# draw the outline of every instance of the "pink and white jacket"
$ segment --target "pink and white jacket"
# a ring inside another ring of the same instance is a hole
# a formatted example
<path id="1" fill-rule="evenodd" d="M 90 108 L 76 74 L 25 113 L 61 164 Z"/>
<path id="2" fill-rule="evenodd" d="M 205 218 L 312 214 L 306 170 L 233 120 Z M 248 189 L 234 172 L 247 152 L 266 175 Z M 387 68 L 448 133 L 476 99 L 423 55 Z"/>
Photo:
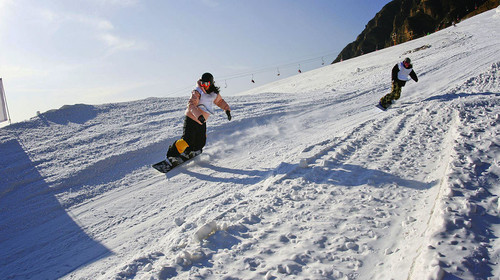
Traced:
<path id="1" fill-rule="evenodd" d="M 225 111 L 230 111 L 230 107 L 220 95 L 214 92 L 207 93 L 201 85 L 199 80 L 196 89 L 192 91 L 192 94 L 187 106 L 185 113 L 185 115 L 200 124 L 202 124 L 198 119 L 200 115 L 204 115 L 206 121 L 210 115 L 214 113 L 214 104 L 220 108 Z"/>

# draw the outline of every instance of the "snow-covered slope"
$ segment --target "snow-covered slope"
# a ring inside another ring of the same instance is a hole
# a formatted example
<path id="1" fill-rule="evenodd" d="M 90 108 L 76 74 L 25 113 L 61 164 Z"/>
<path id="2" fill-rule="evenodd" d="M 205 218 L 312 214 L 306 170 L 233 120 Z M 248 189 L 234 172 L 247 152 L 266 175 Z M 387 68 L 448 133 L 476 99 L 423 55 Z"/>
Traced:
<path id="1" fill-rule="evenodd" d="M 500 225 L 498 197 L 500 193 L 500 12 L 498 8 L 421 39 L 278 81 L 235 97 L 225 97 L 233 111 L 233 120 L 229 123 L 222 112 L 209 120 L 208 142 L 203 154 L 192 162 L 169 173 L 168 178 L 152 169 L 151 164 L 162 159 L 168 146 L 182 133 L 183 112 L 188 98 L 149 99 L 126 103 L 101 105 L 73 105 L 42 114 L 32 120 L 0 129 L 0 279 L 427 279 L 498 279 L 500 272 Z M 406 56 L 411 57 L 420 81 L 408 83 L 398 103 L 384 113 L 375 107 L 378 99 L 389 91 L 391 67 Z"/>

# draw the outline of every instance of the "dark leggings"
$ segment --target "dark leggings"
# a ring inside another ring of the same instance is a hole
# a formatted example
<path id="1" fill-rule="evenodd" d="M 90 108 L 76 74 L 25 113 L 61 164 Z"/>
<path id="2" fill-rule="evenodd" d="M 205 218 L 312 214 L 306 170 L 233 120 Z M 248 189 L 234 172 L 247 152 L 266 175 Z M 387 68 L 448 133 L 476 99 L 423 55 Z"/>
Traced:
<path id="1" fill-rule="evenodd" d="M 206 140 L 206 123 L 200 124 L 190 118 L 186 116 L 184 121 L 183 134 L 180 140 L 175 141 L 169 148 L 167 152 L 167 157 L 177 157 L 181 155 L 179 154 L 183 152 L 188 155 L 190 151 L 196 151 L 201 150 L 205 146 Z M 188 146 L 182 151 L 183 144 L 177 143 L 180 141 L 185 141 Z"/>

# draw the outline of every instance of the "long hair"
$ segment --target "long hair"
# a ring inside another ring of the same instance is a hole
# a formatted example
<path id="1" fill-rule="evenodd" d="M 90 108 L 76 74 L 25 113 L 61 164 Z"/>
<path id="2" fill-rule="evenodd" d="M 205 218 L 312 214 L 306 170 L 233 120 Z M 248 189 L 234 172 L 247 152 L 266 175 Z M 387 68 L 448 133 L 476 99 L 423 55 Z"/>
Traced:
<path id="1" fill-rule="evenodd" d="M 207 93 L 208 93 L 215 92 L 213 93 L 219 94 L 220 92 L 220 87 L 216 86 L 215 87 L 215 82 L 213 83 L 211 83 L 209 89 L 208 87 Z"/>

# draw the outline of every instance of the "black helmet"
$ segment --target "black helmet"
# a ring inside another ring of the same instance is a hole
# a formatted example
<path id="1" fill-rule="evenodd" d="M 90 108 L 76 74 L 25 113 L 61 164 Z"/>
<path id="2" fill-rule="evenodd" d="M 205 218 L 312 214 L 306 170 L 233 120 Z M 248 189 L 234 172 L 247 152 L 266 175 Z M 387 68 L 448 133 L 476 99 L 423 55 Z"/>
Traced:
<path id="1" fill-rule="evenodd" d="M 405 62 L 409 64 L 411 63 L 411 59 L 408 57 L 407 57 L 404 59 L 404 63 Z"/>
<path id="2" fill-rule="evenodd" d="M 201 80 L 203 82 L 210 82 L 212 84 L 214 83 L 214 79 L 212 74 L 207 72 L 202 75 Z"/>

